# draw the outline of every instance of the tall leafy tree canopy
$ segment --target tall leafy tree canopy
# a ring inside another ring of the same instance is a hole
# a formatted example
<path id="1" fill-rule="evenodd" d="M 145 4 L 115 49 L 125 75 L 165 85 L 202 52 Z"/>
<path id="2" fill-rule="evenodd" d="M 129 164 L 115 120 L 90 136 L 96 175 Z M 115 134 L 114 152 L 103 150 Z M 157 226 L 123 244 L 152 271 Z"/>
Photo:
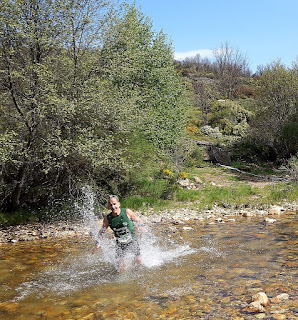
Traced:
<path id="1" fill-rule="evenodd" d="M 258 90 L 259 98 L 261 103 L 254 120 L 252 124 L 252 128 L 254 136 L 265 144 L 274 147 L 277 153 L 279 153 L 283 156 L 288 157 L 290 153 L 297 152 L 297 139 L 293 138 L 297 136 L 298 124 L 297 125 L 298 117 L 297 107 L 298 103 L 298 74 L 296 69 L 287 67 L 279 61 L 275 61 L 266 67 L 258 83 Z"/>
<path id="2" fill-rule="evenodd" d="M 78 183 L 89 181 L 102 188 L 110 188 L 125 174 L 133 169 L 138 160 L 132 158 L 130 137 L 138 133 L 142 140 L 151 142 L 156 150 L 172 150 L 182 137 L 186 119 L 185 90 L 173 67 L 173 54 L 170 42 L 164 34 L 153 32 L 151 21 L 136 8 L 127 4 L 117 8 L 106 1 L 84 0 L 3 0 L 3 9 L 0 16 L 0 102 L 0 154 L 2 207 L 15 209 L 24 203 L 37 203 L 76 193 Z"/>

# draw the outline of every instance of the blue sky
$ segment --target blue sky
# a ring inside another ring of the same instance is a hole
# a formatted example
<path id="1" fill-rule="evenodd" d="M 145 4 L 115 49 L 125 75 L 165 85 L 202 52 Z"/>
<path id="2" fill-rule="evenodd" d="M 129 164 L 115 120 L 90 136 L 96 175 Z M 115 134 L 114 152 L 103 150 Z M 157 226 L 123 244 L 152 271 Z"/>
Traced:
<path id="1" fill-rule="evenodd" d="M 278 59 L 290 67 L 298 55 L 298 0 L 135 0 L 136 5 L 151 19 L 155 31 L 163 30 L 170 37 L 177 58 L 194 55 L 199 53 L 210 58 L 213 50 L 220 47 L 223 43 L 228 42 L 230 46 L 240 50 L 247 57 L 250 67 L 255 72 L 257 65 L 266 65 Z"/>

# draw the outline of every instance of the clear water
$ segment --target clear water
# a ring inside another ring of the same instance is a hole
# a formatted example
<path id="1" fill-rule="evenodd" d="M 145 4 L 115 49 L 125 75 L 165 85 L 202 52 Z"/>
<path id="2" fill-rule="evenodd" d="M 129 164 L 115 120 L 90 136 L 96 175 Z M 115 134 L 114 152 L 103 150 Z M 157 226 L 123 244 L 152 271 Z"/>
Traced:
<path id="1" fill-rule="evenodd" d="M 0 270 L 0 319 L 238 319 L 255 319 L 255 315 L 244 313 L 243 308 L 254 292 L 265 291 L 270 298 L 282 293 L 288 293 L 291 298 L 278 304 L 271 303 L 264 314 L 267 318 L 280 313 L 288 319 L 297 319 L 298 306 L 297 301 L 297 218 L 295 213 L 287 213 L 277 219 L 274 225 L 264 225 L 261 219 L 248 220 L 241 218 L 232 223 L 210 225 L 199 222 L 191 222 L 186 225 L 171 226 L 167 224 L 153 225 L 140 238 L 143 266 L 137 269 L 127 260 L 127 271 L 122 274 L 116 272 L 114 254 L 114 239 L 110 234 L 105 238 L 102 249 L 94 255 L 91 254 L 94 243 L 92 236 L 63 240 L 39 241 L 2 245 L 1 250 Z M 185 226 L 193 228 L 185 231 Z"/>

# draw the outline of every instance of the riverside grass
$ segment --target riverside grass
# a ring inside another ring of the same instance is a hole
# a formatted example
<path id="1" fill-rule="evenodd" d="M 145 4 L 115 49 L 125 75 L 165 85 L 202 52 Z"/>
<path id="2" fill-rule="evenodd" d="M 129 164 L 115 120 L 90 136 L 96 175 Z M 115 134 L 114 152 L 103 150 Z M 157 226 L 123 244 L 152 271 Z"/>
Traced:
<path id="1" fill-rule="evenodd" d="M 197 209 L 203 210 L 206 209 L 212 209 L 214 205 L 233 208 L 238 207 L 258 208 L 267 207 L 274 204 L 279 204 L 296 201 L 298 197 L 298 184 L 294 182 L 275 181 L 267 180 L 261 181 L 259 185 L 252 180 L 247 180 L 241 176 L 235 174 L 224 168 L 211 165 L 201 168 L 195 168 L 191 169 L 188 175 L 191 181 L 194 176 L 199 176 L 203 183 L 198 189 L 192 189 L 180 188 L 175 179 L 170 180 L 168 179 L 143 179 L 138 185 L 137 194 L 129 196 L 122 200 L 122 204 L 135 210 L 145 210 L 150 207 L 156 212 L 163 209 L 168 208 L 182 207 L 187 203 L 194 202 Z M 212 179 L 219 180 L 227 184 L 223 186 L 212 184 Z"/>
<path id="2" fill-rule="evenodd" d="M 293 182 L 275 181 L 266 180 L 263 185 L 256 186 L 249 180 L 245 180 L 241 181 L 240 177 L 224 168 L 211 165 L 200 168 L 193 168 L 189 170 L 188 177 L 192 181 L 195 176 L 199 176 L 202 181 L 201 185 L 198 189 L 190 190 L 178 186 L 175 176 L 169 179 L 158 176 L 154 178 L 145 178 L 143 174 L 138 181 L 135 181 L 135 192 L 121 200 L 122 207 L 128 207 L 134 210 L 145 212 L 150 208 L 155 213 L 161 210 L 188 207 L 193 203 L 194 207 L 199 210 L 211 210 L 215 205 L 230 208 L 260 208 L 268 207 L 275 204 L 292 203 L 298 199 L 298 184 Z M 20 210 L 12 214 L 4 213 L 0 213 L 0 225 L 10 225 L 30 223 L 39 220 L 49 219 L 44 213 L 31 212 L 26 210 Z M 221 182 L 228 184 L 223 186 L 212 184 L 212 180 Z M 71 211 L 69 207 L 64 214 L 67 215 Z"/>
<path id="3" fill-rule="evenodd" d="M 279 183 L 278 185 L 270 186 L 263 188 L 253 187 L 244 185 L 236 187 L 225 187 L 209 186 L 199 190 L 190 190 L 177 188 L 172 195 L 173 199 L 161 199 L 151 196 L 132 196 L 125 198 L 122 202 L 123 206 L 131 208 L 135 210 L 146 210 L 146 208 L 153 208 L 155 212 L 166 208 L 183 207 L 185 203 L 195 202 L 196 208 L 201 210 L 208 209 L 208 210 L 212 209 L 215 204 L 224 207 L 234 207 L 259 208 L 269 206 L 276 203 L 291 202 L 295 201 L 298 197 L 298 185 L 295 186 L 288 183 Z"/>

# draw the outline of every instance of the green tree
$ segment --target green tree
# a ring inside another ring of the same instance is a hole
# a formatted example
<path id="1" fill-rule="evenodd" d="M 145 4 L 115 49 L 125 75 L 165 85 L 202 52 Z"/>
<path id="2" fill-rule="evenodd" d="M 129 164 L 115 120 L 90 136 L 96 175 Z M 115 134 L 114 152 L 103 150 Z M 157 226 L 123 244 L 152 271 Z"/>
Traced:
<path id="1" fill-rule="evenodd" d="M 0 17 L 1 83 L 0 151 L 2 205 L 14 209 L 24 203 L 39 203 L 76 194 L 78 184 L 88 181 L 103 189 L 115 190 L 127 173 L 138 165 L 139 159 L 133 159 L 135 151 L 130 145 L 136 136 L 151 142 L 157 148 L 170 150 L 178 142 L 185 123 L 185 109 L 183 102 L 184 89 L 173 67 L 173 53 L 164 33 L 153 33 L 151 22 L 132 6 L 126 6 L 118 11 L 105 1 L 86 0 L 82 1 L 74 0 L 53 1 L 47 0 L 5 0 L 5 5 Z"/>
<path id="2" fill-rule="evenodd" d="M 99 33 L 105 20 L 101 13 L 106 13 L 109 8 L 105 2 L 87 0 L 83 1 L 17 0 L 19 1 L 6 0 L 0 15 L 1 41 L 1 108 L 3 112 L 0 120 L 2 155 L 1 159 L 3 203 L 13 209 L 21 205 L 21 195 L 29 201 L 39 201 L 42 196 L 48 198 L 51 193 L 65 191 L 65 185 L 72 185 L 72 179 L 79 170 L 89 173 L 94 153 L 106 155 L 99 157 L 101 162 L 107 162 L 107 158 L 113 156 L 105 151 L 106 141 L 111 142 L 109 135 L 106 139 L 94 133 L 98 127 L 94 117 L 100 118 L 101 111 L 93 107 L 99 103 L 95 100 L 99 94 L 94 95 L 90 88 L 90 82 L 96 87 L 96 78 L 95 72 L 97 69 L 96 50 L 99 46 Z M 5 148 L 8 136 L 11 141 L 11 148 Z"/>
<path id="3" fill-rule="evenodd" d="M 185 127 L 188 104 L 183 84 L 174 67 L 173 50 L 164 32 L 157 33 L 153 31 L 150 19 L 134 6 L 124 5 L 122 18 L 111 24 L 107 32 L 106 40 L 103 46 L 101 67 L 105 76 L 126 100 L 128 97 L 137 108 L 134 111 L 135 118 L 140 121 L 139 126 L 140 130 L 145 133 L 145 137 L 160 149 L 171 150 L 179 141 Z"/>
<path id="4" fill-rule="evenodd" d="M 288 68 L 279 61 L 276 61 L 269 65 L 263 72 L 258 83 L 258 93 L 261 104 L 252 124 L 252 132 L 254 136 L 264 143 L 275 148 L 275 150 L 284 157 L 290 148 L 288 144 L 292 142 L 282 139 L 289 135 L 289 128 L 296 128 L 297 117 L 298 93 L 298 74 L 295 68 Z M 291 122 L 293 125 L 288 126 Z"/>
<path id="5" fill-rule="evenodd" d="M 214 102 L 213 101 L 210 112 L 208 116 L 208 123 L 213 127 L 218 127 L 223 134 L 229 135 L 242 136 L 247 133 L 248 127 L 248 121 L 252 113 L 248 111 L 235 101 L 227 100 L 219 100 Z"/>

